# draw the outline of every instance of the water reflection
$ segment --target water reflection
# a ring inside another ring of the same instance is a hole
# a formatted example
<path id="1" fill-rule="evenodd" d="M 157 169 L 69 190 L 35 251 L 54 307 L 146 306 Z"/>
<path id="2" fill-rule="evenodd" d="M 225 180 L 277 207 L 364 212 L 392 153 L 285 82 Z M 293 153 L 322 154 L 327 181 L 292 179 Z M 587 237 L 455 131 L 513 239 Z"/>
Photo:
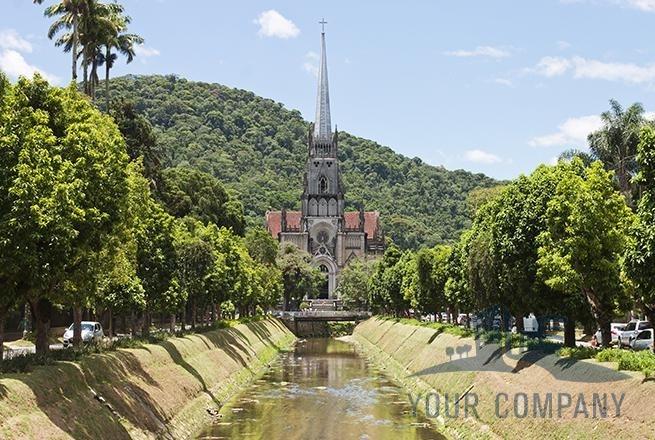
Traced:
<path id="1" fill-rule="evenodd" d="M 443 439 L 432 427 L 427 427 L 427 419 L 414 416 L 406 394 L 356 353 L 351 345 L 334 339 L 311 339 L 297 345 L 295 351 L 283 354 L 263 377 L 221 409 L 222 417 L 200 434 L 199 438 L 223 438 L 310 439 Z"/>

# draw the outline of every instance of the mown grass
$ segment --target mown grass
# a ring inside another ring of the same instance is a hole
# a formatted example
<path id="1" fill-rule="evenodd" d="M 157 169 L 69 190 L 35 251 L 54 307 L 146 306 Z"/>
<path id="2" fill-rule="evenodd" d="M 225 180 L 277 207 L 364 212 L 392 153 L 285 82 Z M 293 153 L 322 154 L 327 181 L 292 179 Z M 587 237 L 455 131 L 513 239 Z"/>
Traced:
<path id="1" fill-rule="evenodd" d="M 637 371 L 641 372 L 647 377 L 655 377 L 655 355 L 648 350 L 636 351 L 612 348 L 599 350 L 591 347 L 582 347 L 574 348 L 564 347 L 558 351 L 559 356 L 577 359 L 595 359 L 600 362 L 617 362 L 619 370 L 630 371 Z"/>

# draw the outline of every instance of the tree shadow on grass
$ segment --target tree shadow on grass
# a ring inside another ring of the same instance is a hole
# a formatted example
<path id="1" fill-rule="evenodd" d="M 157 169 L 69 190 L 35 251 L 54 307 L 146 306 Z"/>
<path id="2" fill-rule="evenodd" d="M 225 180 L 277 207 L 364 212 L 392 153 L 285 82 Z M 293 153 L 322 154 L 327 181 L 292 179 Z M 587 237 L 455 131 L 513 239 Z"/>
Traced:
<path id="1" fill-rule="evenodd" d="M 168 353 L 171 358 L 175 363 L 183 368 L 197 380 L 201 385 L 202 391 L 208 395 L 216 405 L 221 406 L 222 402 L 214 395 L 201 374 L 190 364 L 186 361 L 184 359 L 177 347 L 172 343 L 168 341 L 165 341 L 160 344 Z"/>
<path id="2" fill-rule="evenodd" d="M 40 410 L 52 423 L 75 439 L 97 439 L 101 438 L 122 439 L 129 439 L 130 435 L 119 421 L 117 417 L 95 399 L 87 386 L 85 379 L 80 369 L 75 364 L 67 362 L 59 362 L 53 365 L 37 368 L 32 373 L 11 375 L 6 376 L 22 382 L 32 390 Z"/>

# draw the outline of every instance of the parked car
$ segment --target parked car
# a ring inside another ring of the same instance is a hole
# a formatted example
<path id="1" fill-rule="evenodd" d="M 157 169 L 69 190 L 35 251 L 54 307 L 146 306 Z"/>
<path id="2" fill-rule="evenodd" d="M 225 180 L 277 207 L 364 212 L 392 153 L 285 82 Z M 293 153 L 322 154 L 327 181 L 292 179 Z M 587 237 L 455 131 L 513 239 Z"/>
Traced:
<path id="1" fill-rule="evenodd" d="M 654 341 L 654 331 L 651 327 L 651 329 L 641 330 L 634 339 L 632 339 L 630 343 L 630 347 L 634 350 L 652 350 Z"/>
<path id="2" fill-rule="evenodd" d="M 611 333 L 611 339 L 610 344 L 618 344 L 620 339 L 621 332 L 625 329 L 627 324 L 621 323 L 611 323 L 610 327 Z M 602 345 L 602 335 L 599 328 L 595 334 L 598 345 Z"/>
<path id="3" fill-rule="evenodd" d="M 99 322 L 86 321 L 82 321 L 81 325 L 82 331 L 81 337 L 84 343 L 98 342 L 102 340 L 104 337 L 102 326 Z M 64 333 L 63 338 L 63 345 L 65 349 L 73 344 L 74 324 L 71 324 Z"/>
<path id="4" fill-rule="evenodd" d="M 524 331 L 526 333 L 537 333 L 539 329 L 539 326 L 538 321 L 534 314 L 531 313 L 528 317 L 524 317 L 523 319 Z"/>
<path id="5" fill-rule="evenodd" d="M 620 332 L 619 337 L 619 347 L 629 347 L 632 340 L 635 339 L 641 330 L 653 329 L 652 323 L 645 321 L 635 320 L 630 322 L 625 326 L 624 330 Z"/>

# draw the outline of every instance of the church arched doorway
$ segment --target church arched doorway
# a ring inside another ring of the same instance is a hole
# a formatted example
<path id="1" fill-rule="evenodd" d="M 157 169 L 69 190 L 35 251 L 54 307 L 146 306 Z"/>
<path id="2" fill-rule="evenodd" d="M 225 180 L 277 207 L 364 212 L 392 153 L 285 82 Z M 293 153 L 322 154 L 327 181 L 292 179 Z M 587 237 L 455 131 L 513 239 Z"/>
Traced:
<path id="1" fill-rule="evenodd" d="M 329 295 L 329 270 L 326 265 L 322 264 L 319 267 L 322 277 L 321 283 L 319 287 L 319 294 L 318 299 L 328 299 Z"/>

